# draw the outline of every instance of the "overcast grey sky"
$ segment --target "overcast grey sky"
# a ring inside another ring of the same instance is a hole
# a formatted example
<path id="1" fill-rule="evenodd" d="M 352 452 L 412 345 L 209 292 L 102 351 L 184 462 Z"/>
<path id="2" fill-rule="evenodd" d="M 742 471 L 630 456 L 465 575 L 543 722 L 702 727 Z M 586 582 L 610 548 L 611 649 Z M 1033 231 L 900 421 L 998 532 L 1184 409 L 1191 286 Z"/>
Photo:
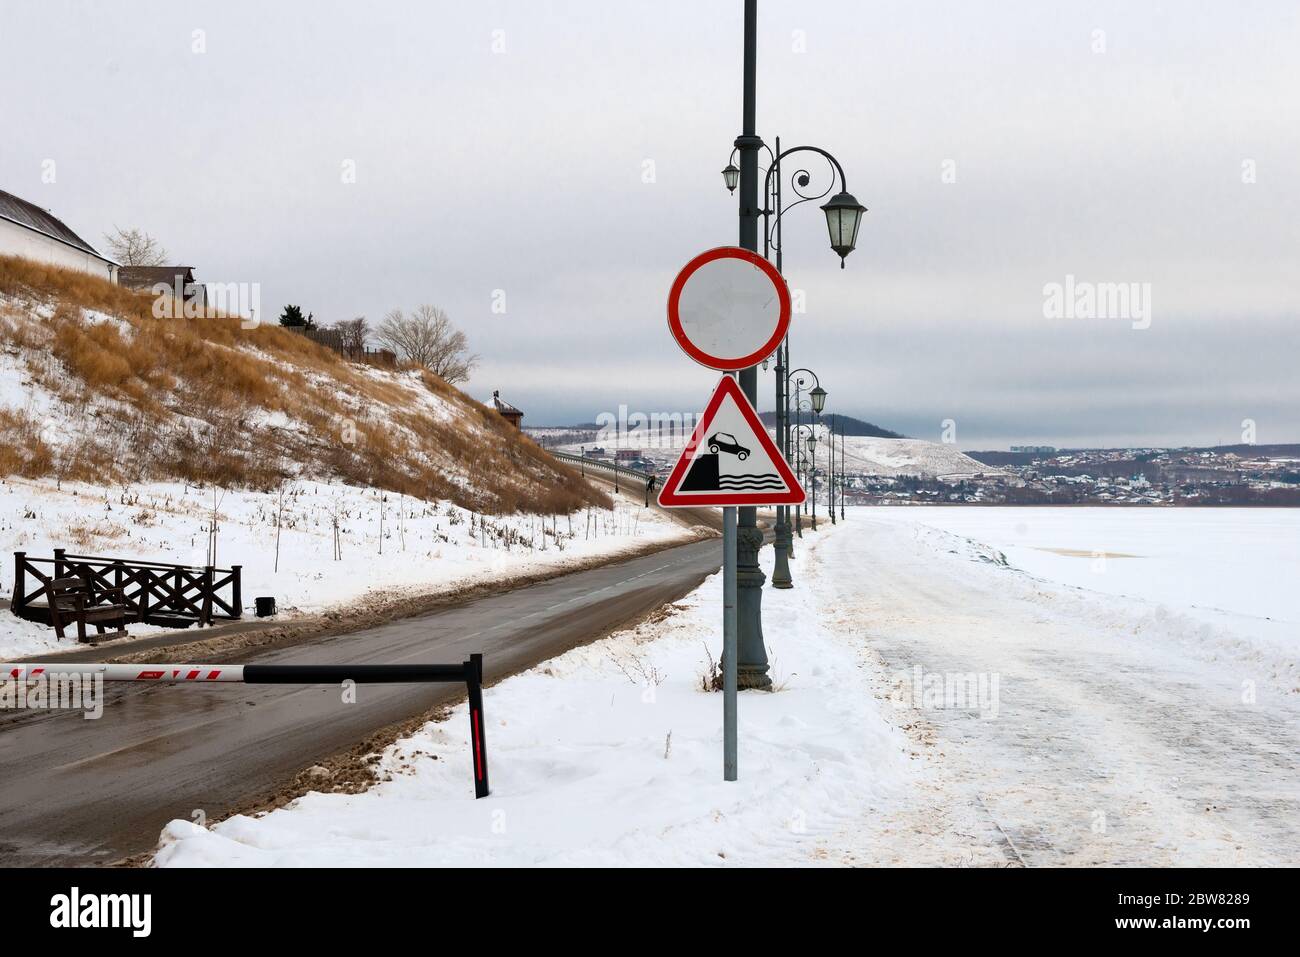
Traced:
<path id="1" fill-rule="evenodd" d="M 51 209 L 94 244 L 114 224 L 145 227 L 206 280 L 260 282 L 267 317 L 292 301 L 325 322 L 429 301 L 445 306 L 484 358 L 468 389 L 482 399 L 498 387 L 535 425 L 590 420 L 603 410 L 686 411 L 701 408 L 716 376 L 682 356 L 665 329 L 664 304 L 674 273 L 699 250 L 736 242 L 736 205 L 719 177 L 740 126 L 741 2 L 266 3 L 3 0 L 0 9 L 0 187 Z M 808 305 L 792 327 L 793 359 L 819 372 L 835 410 L 937 441 L 943 419 L 955 419 L 960 446 L 1237 442 L 1249 418 L 1261 442 L 1300 441 L 1300 121 L 1300 6 L 1292 2 L 760 2 L 758 132 L 827 148 L 844 163 L 851 191 L 871 209 L 842 272 L 813 203 L 791 212 L 786 233 L 786 276 Z M 1045 284 L 1150 283 L 1150 328 L 1122 318 L 1045 318 Z M 53 159 L 56 182 L 42 182 L 43 162 Z M 494 290 L 504 290 L 505 314 L 493 312 Z"/>

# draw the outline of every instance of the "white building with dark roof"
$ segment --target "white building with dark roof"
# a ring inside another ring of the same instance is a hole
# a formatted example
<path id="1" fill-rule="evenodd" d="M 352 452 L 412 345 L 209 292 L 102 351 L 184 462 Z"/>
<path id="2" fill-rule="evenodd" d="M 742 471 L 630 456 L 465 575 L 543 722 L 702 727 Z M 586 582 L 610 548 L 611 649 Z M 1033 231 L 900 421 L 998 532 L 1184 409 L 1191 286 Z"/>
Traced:
<path id="1" fill-rule="evenodd" d="M 84 272 L 117 282 L 119 264 L 98 252 L 49 211 L 0 189 L 0 255 L 18 256 Z"/>

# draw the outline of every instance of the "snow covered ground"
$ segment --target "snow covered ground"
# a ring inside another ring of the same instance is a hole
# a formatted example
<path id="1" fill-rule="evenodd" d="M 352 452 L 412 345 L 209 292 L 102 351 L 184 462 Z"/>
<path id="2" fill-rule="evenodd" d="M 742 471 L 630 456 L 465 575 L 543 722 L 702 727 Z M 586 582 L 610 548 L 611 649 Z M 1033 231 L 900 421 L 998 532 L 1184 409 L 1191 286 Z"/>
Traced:
<path id="1" fill-rule="evenodd" d="M 828 853 L 826 839 L 873 805 L 890 803 L 912 775 L 906 738 L 881 717 L 886 705 L 871 696 L 872 659 L 865 644 L 836 633 L 825 614 L 824 591 L 818 547 L 808 547 L 797 560 L 813 587 L 765 595 L 765 626 L 772 639 L 772 671 L 778 693 L 746 692 L 740 696 L 740 782 L 722 782 L 721 695 L 703 691 L 721 622 L 721 581 L 715 574 L 665 618 L 575 650 L 486 691 L 493 796 L 476 802 L 472 795 L 464 708 L 390 748 L 381 762 L 385 781 L 361 796 L 313 794 L 262 818 L 236 817 L 206 830 L 179 819 L 168 826 L 157 862 L 165 866 L 254 865 L 749 865 L 818 860 Z"/>
<path id="2" fill-rule="evenodd" d="M 1300 749 L 1300 688 L 1295 655 L 1279 643 L 1260 641 L 1244 616 L 1212 627 L 1188 609 L 1141 597 L 1124 597 L 1051 583 L 1007 564 L 999 549 L 917 522 L 944 521 L 909 508 L 906 516 L 853 513 L 861 531 L 840 558 L 859 567 L 861 596 L 853 617 L 873 633 L 891 695 L 919 714 L 912 731 L 930 758 L 926 783 L 890 814 L 867 817 L 843 835 L 846 851 L 893 848 L 902 861 L 945 864 L 1268 865 L 1300 863 L 1300 781 L 1294 756 Z M 996 706 L 989 716 L 931 685 L 964 674 L 998 680 Z M 1202 510 L 1181 509 L 1166 527 L 1197 560 L 1181 522 L 1196 522 Z"/>
<path id="3" fill-rule="evenodd" d="M 1267 865 L 1300 863 L 1300 691 L 1294 656 L 1244 630 L 1214 627 L 1157 597 L 1112 594 L 1051 582 L 1013 566 L 997 547 L 931 525 L 948 518 L 918 509 L 862 510 L 802 541 L 795 564 L 796 590 L 764 592 L 765 627 L 779 692 L 741 696 L 741 782 L 720 782 L 720 697 L 700 690 L 708 646 L 717 654 L 720 582 L 711 578 L 670 616 L 572 652 L 488 690 L 494 794 L 476 803 L 469 792 L 464 709 L 390 748 L 380 763 L 382 782 L 365 795 L 311 795 L 261 818 L 236 817 L 207 829 L 176 820 L 163 833 L 159 865 L 462 864 L 790 864 Z M 1163 528 L 1191 555 L 1205 512 L 1179 509 Z M 1285 548 L 1285 521 L 1256 538 L 1262 574 Z M 1073 547 L 1068 514 L 1054 540 Z M 1143 534 L 1151 553 L 1160 534 L 1150 527 Z M 1219 605 L 1252 607 L 1235 597 Z"/>
<path id="4" fill-rule="evenodd" d="M 430 502 L 338 484 L 294 482 L 282 494 L 204 489 L 177 483 L 154 483 L 112 488 L 11 478 L 0 480 L 0 556 L 22 549 L 34 557 L 50 557 L 56 545 L 71 553 L 204 566 L 209 561 L 209 532 L 216 507 L 216 566 L 242 565 L 243 597 L 249 608 L 257 595 L 276 596 L 280 616 L 320 612 L 345 603 L 448 592 L 466 583 L 561 568 L 592 556 L 621 554 L 641 545 L 687 539 L 691 533 L 661 512 L 622 500 L 614 510 L 589 510 L 569 516 L 483 516 L 444 502 Z M 76 646 L 75 635 L 60 643 L 52 628 L 21 620 L 6 609 L 0 611 L 0 659 Z M 13 585 L 12 558 L 0 566 L 0 595 L 10 596 Z M 160 630 L 131 624 L 132 636 Z M 276 523 L 281 527 L 278 560 L 276 552 Z M 334 556 L 337 518 L 339 558 Z"/>
<path id="5" fill-rule="evenodd" d="M 985 544 L 1003 552 L 1010 564 L 1038 578 L 1122 598 L 1134 598 L 1153 606 L 1162 617 L 1182 620 L 1206 642 L 1248 640 L 1259 654 L 1270 653 L 1300 680 L 1300 602 L 1293 591 L 1300 578 L 1300 510 L 1263 508 L 952 507 L 926 508 L 867 507 L 854 511 L 874 519 L 924 525 Z"/>

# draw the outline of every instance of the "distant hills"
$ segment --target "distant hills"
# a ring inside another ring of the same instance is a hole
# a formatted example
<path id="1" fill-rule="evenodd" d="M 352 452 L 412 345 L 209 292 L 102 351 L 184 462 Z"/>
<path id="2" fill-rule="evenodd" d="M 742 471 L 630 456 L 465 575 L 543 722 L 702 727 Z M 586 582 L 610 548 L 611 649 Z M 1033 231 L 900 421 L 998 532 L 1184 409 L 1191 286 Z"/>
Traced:
<path id="1" fill-rule="evenodd" d="M 898 439 L 907 438 L 902 434 L 882 428 L 874 424 L 848 415 L 825 413 L 820 418 L 821 424 L 827 427 L 833 426 L 837 433 L 853 436 Z M 759 417 L 767 427 L 775 427 L 775 411 L 761 412 Z M 794 422 L 812 424 L 814 417 L 812 412 L 804 411 L 799 418 L 792 419 Z"/>

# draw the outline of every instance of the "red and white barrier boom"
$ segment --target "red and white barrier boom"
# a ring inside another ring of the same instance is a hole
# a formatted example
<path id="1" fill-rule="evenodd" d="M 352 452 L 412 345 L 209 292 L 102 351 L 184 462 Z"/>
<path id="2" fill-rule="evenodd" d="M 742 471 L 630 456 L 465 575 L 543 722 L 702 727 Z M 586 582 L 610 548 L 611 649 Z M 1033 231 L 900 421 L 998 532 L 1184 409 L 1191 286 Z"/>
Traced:
<path id="1" fill-rule="evenodd" d="M 482 700 L 482 654 L 473 654 L 461 665 L 420 664 L 340 665 L 264 665 L 172 664 L 38 663 L 11 664 L 7 666 L 7 677 L 20 681 L 37 679 L 48 673 L 98 675 L 105 681 L 147 681 L 190 684 L 233 682 L 249 684 L 337 684 L 349 680 L 360 683 L 466 682 L 468 696 L 474 781 L 476 798 L 488 797 L 489 786 Z"/>

